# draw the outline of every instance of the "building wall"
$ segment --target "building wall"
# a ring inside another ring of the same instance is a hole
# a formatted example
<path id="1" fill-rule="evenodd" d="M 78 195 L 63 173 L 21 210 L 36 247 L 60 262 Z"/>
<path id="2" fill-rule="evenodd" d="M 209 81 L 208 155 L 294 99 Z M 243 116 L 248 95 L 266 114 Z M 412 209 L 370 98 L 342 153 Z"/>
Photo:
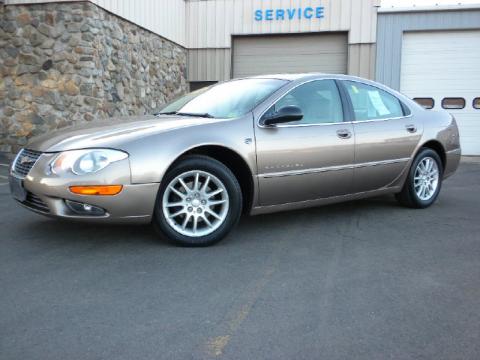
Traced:
<path id="1" fill-rule="evenodd" d="M 376 12 L 379 0 L 273 0 L 269 1 L 259 0 L 189 0 L 186 4 L 186 16 L 188 20 L 186 26 L 186 43 L 189 50 L 189 81 L 224 80 L 230 77 L 232 35 L 265 34 L 300 33 L 334 31 L 348 31 L 349 55 L 349 74 L 373 78 L 374 74 L 376 31 Z M 303 7 L 325 6 L 325 17 L 319 21 L 305 19 L 288 21 L 255 21 L 254 14 L 256 9 Z M 212 64 L 219 64 L 224 71 L 212 72 Z"/>
<path id="2" fill-rule="evenodd" d="M 183 46 L 185 46 L 185 27 L 186 23 L 185 18 L 186 5 L 184 0 L 90 0 L 95 4 L 119 16 Z M 5 4 L 19 4 L 36 3 L 59 2 L 59 0 L 4 0 Z M 64 1 L 78 1 L 76 0 L 61 0 Z"/>
<path id="3" fill-rule="evenodd" d="M 372 43 L 365 44 L 349 44 L 348 67 L 348 74 L 362 77 L 372 79 L 374 78 L 375 71 L 376 51 L 376 44 Z"/>
<path id="4" fill-rule="evenodd" d="M 0 152 L 15 152 L 33 136 L 74 124 L 88 122 L 94 119 L 123 115 L 137 115 L 154 112 L 164 103 L 186 91 L 186 50 L 178 45 L 107 12 L 90 2 L 71 2 L 25 5 L 12 5 L 0 6 Z"/>
<path id="5" fill-rule="evenodd" d="M 480 27 L 480 9 L 474 9 L 466 8 L 462 10 L 456 8 L 444 10 L 408 11 L 400 12 L 379 12 L 378 17 L 376 62 L 376 69 L 375 80 L 384 84 L 398 90 L 400 89 L 401 61 L 402 37 L 404 32 L 409 31 L 444 30 L 475 29 Z M 479 46 L 479 44 L 472 44 L 472 46 Z"/>
<path id="6" fill-rule="evenodd" d="M 188 81 L 217 81 L 229 79 L 230 77 L 231 48 L 216 48 L 214 49 L 192 49 L 188 50 Z"/>

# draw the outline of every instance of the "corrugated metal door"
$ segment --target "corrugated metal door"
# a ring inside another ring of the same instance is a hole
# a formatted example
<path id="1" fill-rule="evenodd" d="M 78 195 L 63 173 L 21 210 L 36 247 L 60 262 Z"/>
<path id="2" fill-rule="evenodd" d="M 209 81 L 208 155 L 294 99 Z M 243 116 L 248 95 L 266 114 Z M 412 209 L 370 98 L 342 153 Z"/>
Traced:
<path id="1" fill-rule="evenodd" d="M 264 74 L 283 73 L 321 72 L 328 73 L 347 73 L 347 33 L 336 34 L 292 35 L 279 35 L 257 36 L 235 37 L 233 43 L 233 78 Z"/>
<path id="2" fill-rule="evenodd" d="M 434 110 L 442 110 L 442 101 L 449 112 L 453 114 L 457 120 L 459 126 L 462 150 L 464 155 L 480 155 L 480 109 L 474 109 L 473 99 L 480 97 L 480 30 L 470 31 L 448 31 L 405 33 L 403 37 L 402 50 L 401 81 L 400 90 L 411 98 L 434 98 Z M 445 102 L 450 100 L 461 107 L 464 99 L 464 108 L 458 109 L 449 109 Z"/>

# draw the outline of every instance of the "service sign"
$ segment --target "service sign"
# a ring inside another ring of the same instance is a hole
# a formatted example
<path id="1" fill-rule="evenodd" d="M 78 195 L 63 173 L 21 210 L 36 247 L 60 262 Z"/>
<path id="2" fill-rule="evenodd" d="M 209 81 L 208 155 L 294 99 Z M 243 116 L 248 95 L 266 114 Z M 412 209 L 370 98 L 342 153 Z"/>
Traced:
<path id="1" fill-rule="evenodd" d="M 324 14 L 325 10 L 324 6 L 319 5 L 317 6 L 295 7 L 283 8 L 276 8 L 256 9 L 254 12 L 254 17 L 255 21 L 289 21 L 306 19 L 307 20 L 319 20 L 324 18 Z"/>

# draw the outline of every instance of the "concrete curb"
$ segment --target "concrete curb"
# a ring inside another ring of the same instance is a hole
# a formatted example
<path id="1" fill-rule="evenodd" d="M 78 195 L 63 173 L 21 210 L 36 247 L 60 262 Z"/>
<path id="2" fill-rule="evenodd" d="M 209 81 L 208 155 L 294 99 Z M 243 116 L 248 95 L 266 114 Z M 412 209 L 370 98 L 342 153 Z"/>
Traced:
<path id="1" fill-rule="evenodd" d="M 480 164 L 480 156 L 462 156 L 461 158 L 461 162 L 464 163 L 475 163 Z"/>

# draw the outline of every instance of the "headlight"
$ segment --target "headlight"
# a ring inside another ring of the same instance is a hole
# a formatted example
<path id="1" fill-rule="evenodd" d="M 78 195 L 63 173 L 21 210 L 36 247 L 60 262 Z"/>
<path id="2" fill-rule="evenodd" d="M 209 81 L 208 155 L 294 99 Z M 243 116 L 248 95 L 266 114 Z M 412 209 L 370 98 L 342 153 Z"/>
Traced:
<path id="1" fill-rule="evenodd" d="M 50 167 L 51 172 L 57 175 L 60 175 L 68 173 L 73 173 L 77 175 L 83 175 L 98 172 L 114 162 L 122 160 L 128 157 L 128 154 L 122 151 L 109 149 L 86 149 L 84 150 L 74 150 L 62 152 L 51 162 Z"/>

